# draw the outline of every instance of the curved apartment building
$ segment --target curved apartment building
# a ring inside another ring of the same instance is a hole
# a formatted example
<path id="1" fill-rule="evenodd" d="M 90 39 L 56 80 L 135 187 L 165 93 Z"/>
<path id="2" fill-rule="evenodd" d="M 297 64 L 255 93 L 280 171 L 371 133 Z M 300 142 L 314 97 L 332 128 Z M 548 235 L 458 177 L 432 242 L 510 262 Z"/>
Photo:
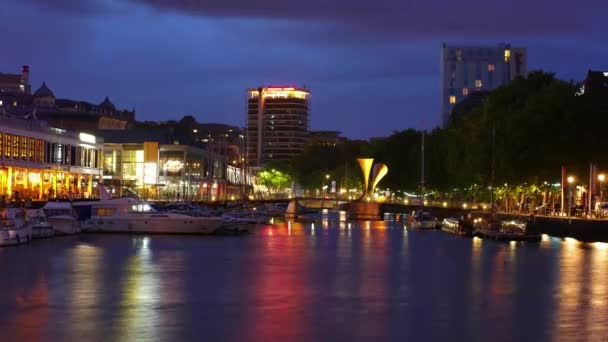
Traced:
<path id="1" fill-rule="evenodd" d="M 255 89 L 248 89 L 248 97 L 246 138 L 247 148 L 247 159 L 250 166 L 260 167 L 269 161 L 288 161 L 294 156 L 302 152 L 308 140 L 310 92 L 306 89 L 293 87 L 263 87 Z"/>

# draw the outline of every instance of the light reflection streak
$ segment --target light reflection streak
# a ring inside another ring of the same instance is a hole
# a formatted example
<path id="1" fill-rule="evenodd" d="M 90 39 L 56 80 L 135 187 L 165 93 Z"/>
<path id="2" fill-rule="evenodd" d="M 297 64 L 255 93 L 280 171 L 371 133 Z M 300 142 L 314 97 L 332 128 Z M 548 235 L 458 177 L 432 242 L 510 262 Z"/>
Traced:
<path id="1" fill-rule="evenodd" d="M 81 331 L 91 331 L 88 329 L 94 329 L 97 323 L 99 311 L 97 309 L 102 292 L 100 288 L 100 280 L 98 277 L 100 273 L 100 263 L 104 256 L 104 251 L 100 248 L 84 244 L 80 244 L 75 247 L 68 258 L 71 262 L 72 269 L 71 278 L 67 283 L 72 285 L 68 289 L 70 321 L 82 322 L 78 326 L 72 327 L 76 330 L 72 332 L 79 335 Z"/>
<path id="2" fill-rule="evenodd" d="M 591 308 L 587 311 L 586 320 L 587 318 L 586 327 L 592 327 L 601 326 L 605 327 L 608 323 L 608 315 L 606 312 L 606 305 L 608 302 L 608 273 L 605 268 L 608 262 L 608 243 L 596 242 L 591 245 L 592 249 L 584 251 L 592 254 L 590 273 L 590 291 L 587 291 Z M 586 329 L 590 332 L 590 336 L 586 336 L 587 340 L 599 340 L 606 339 L 606 333 L 597 329 Z"/>
<path id="3" fill-rule="evenodd" d="M 159 335 L 160 312 L 157 308 L 161 302 L 158 270 L 152 259 L 152 251 L 148 248 L 149 238 L 147 237 L 133 239 L 137 249 L 136 255 L 131 256 L 127 262 L 123 271 L 123 277 L 122 290 L 123 295 L 120 306 L 120 323 L 117 339 L 121 341 L 146 340 L 158 339 Z"/>
<path id="4" fill-rule="evenodd" d="M 580 318 L 581 294 L 583 288 L 582 279 L 584 264 L 584 251 L 578 241 L 572 238 L 565 238 L 561 244 L 561 251 L 560 255 L 558 291 L 559 295 L 558 306 L 554 313 L 554 327 L 553 331 L 555 340 L 566 339 L 571 339 L 575 340 L 580 332 L 582 320 Z"/>

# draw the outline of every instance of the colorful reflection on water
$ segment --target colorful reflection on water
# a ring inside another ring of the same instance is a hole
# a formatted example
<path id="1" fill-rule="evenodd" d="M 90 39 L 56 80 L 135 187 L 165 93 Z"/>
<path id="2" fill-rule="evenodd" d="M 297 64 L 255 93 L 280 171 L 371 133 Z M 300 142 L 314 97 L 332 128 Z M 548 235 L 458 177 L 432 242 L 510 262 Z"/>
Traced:
<path id="1" fill-rule="evenodd" d="M 276 220 L 274 225 L 260 227 L 252 235 L 210 237 L 176 236 L 85 235 L 34 242 L 28 246 L 0 249 L 0 340 L 124 341 L 176 340 L 293 341 L 340 340 L 434 340 L 479 341 L 544 340 L 557 341 L 603 340 L 608 334 L 608 243 L 589 243 L 543 236 L 540 243 L 505 243 L 452 236 L 438 231 L 405 230 L 402 220 L 352 222 L 340 213 L 330 213 L 313 222 Z"/>

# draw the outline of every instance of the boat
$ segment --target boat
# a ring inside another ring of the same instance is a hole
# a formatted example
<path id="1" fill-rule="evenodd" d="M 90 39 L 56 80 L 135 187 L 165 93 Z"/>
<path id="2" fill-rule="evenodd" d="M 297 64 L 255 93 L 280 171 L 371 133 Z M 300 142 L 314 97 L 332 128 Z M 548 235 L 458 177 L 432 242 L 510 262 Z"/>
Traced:
<path id="1" fill-rule="evenodd" d="M 161 212 L 157 210 L 149 203 L 130 198 L 119 198 L 113 199 L 102 184 L 98 184 L 101 200 L 88 202 L 74 202 L 73 204 L 81 223 L 83 231 L 92 232 L 135 233 L 168 234 L 210 234 L 215 233 L 225 221 L 220 217 L 211 217 L 197 216 L 168 212 Z"/>
<path id="2" fill-rule="evenodd" d="M 220 233 L 250 233 L 254 226 L 258 224 L 257 220 L 253 218 L 241 217 L 237 217 L 229 215 L 222 215 L 223 223 L 217 232 Z"/>
<path id="3" fill-rule="evenodd" d="M 427 212 L 418 212 L 417 214 L 409 216 L 407 220 L 407 224 L 410 228 L 421 229 L 436 229 L 438 225 L 438 219 Z"/>
<path id="4" fill-rule="evenodd" d="M 494 216 L 490 216 L 489 218 L 478 217 L 473 220 L 474 230 L 474 235 L 483 238 L 504 241 L 522 241 L 537 242 L 541 240 L 541 234 L 529 233 L 527 230 L 527 222 L 525 221 L 513 219 L 500 219 Z"/>
<path id="5" fill-rule="evenodd" d="M 26 214 L 28 220 L 31 226 L 32 230 L 32 238 L 34 239 L 49 238 L 54 236 L 54 232 L 53 227 L 47 220 L 42 209 L 38 209 L 34 210 L 28 210 Z"/>
<path id="6" fill-rule="evenodd" d="M 16 245 L 28 243 L 32 237 L 32 231 L 31 226 L 26 219 L 24 210 L 20 208 L 7 208 L 0 211 L 0 246 Z"/>
<path id="7" fill-rule="evenodd" d="M 72 235 L 80 232 L 80 228 L 79 223 L 74 213 L 72 203 L 68 202 L 47 202 L 42 209 L 47 221 L 52 225 L 53 229 L 57 235 Z"/>
<path id="8" fill-rule="evenodd" d="M 467 227 L 463 221 L 457 218 L 450 217 L 442 220 L 441 226 L 441 230 L 445 232 L 461 236 L 473 236 L 473 230 Z"/>

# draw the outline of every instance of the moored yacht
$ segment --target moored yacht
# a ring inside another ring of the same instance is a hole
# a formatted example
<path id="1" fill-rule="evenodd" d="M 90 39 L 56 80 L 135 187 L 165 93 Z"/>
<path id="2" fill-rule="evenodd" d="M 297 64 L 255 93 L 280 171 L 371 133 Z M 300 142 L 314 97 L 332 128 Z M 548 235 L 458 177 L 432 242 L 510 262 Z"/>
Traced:
<path id="1" fill-rule="evenodd" d="M 107 199 L 96 202 L 83 203 L 74 203 L 75 207 L 90 207 L 91 217 L 82 222 L 83 230 L 89 232 L 141 233 L 184 234 L 213 234 L 222 224 L 224 220 L 220 217 L 197 217 L 169 212 L 160 212 L 153 208 L 149 203 L 141 202 L 131 198 L 119 198 L 117 199 Z"/>
<path id="2" fill-rule="evenodd" d="M 419 212 L 414 215 L 408 217 L 407 224 L 409 228 L 424 229 L 436 229 L 438 224 L 438 219 L 427 212 Z"/>
<path id="3" fill-rule="evenodd" d="M 475 235 L 483 238 L 506 241 L 525 241 L 536 242 L 541 240 L 541 234 L 530 233 L 527 228 L 527 222 L 521 220 L 507 219 L 499 219 L 494 215 L 485 218 L 483 217 L 474 218 L 473 222 Z"/>
<path id="4" fill-rule="evenodd" d="M 148 203 L 131 198 L 122 198 L 112 199 L 103 185 L 99 183 L 98 188 L 101 200 L 90 202 L 78 202 L 72 203 L 79 214 L 79 218 L 83 220 L 82 225 L 83 230 L 91 232 L 139 233 L 178 234 L 214 234 L 223 223 L 223 219 L 219 217 L 196 217 L 188 215 L 169 212 L 160 212 Z"/>
<path id="5" fill-rule="evenodd" d="M 43 208 L 43 212 L 47 220 L 52 226 L 56 234 L 61 235 L 72 235 L 80 232 L 80 227 L 76 218 L 72 207 L 72 203 L 68 202 L 47 202 Z"/>
<path id="6" fill-rule="evenodd" d="M 445 232 L 461 236 L 472 236 L 472 229 L 466 226 L 462 220 L 452 217 L 443 219 L 441 226 L 441 230 Z"/>
<path id="7" fill-rule="evenodd" d="M 31 240 L 32 234 L 31 225 L 26 220 L 24 210 L 19 208 L 8 208 L 0 211 L 0 246 L 24 244 Z"/>
<path id="8" fill-rule="evenodd" d="M 54 236 L 54 231 L 52 225 L 47 221 L 42 209 L 38 209 L 34 210 L 27 210 L 27 220 L 31 226 L 32 232 L 32 238 L 36 239 L 43 238 L 49 238 Z"/>

